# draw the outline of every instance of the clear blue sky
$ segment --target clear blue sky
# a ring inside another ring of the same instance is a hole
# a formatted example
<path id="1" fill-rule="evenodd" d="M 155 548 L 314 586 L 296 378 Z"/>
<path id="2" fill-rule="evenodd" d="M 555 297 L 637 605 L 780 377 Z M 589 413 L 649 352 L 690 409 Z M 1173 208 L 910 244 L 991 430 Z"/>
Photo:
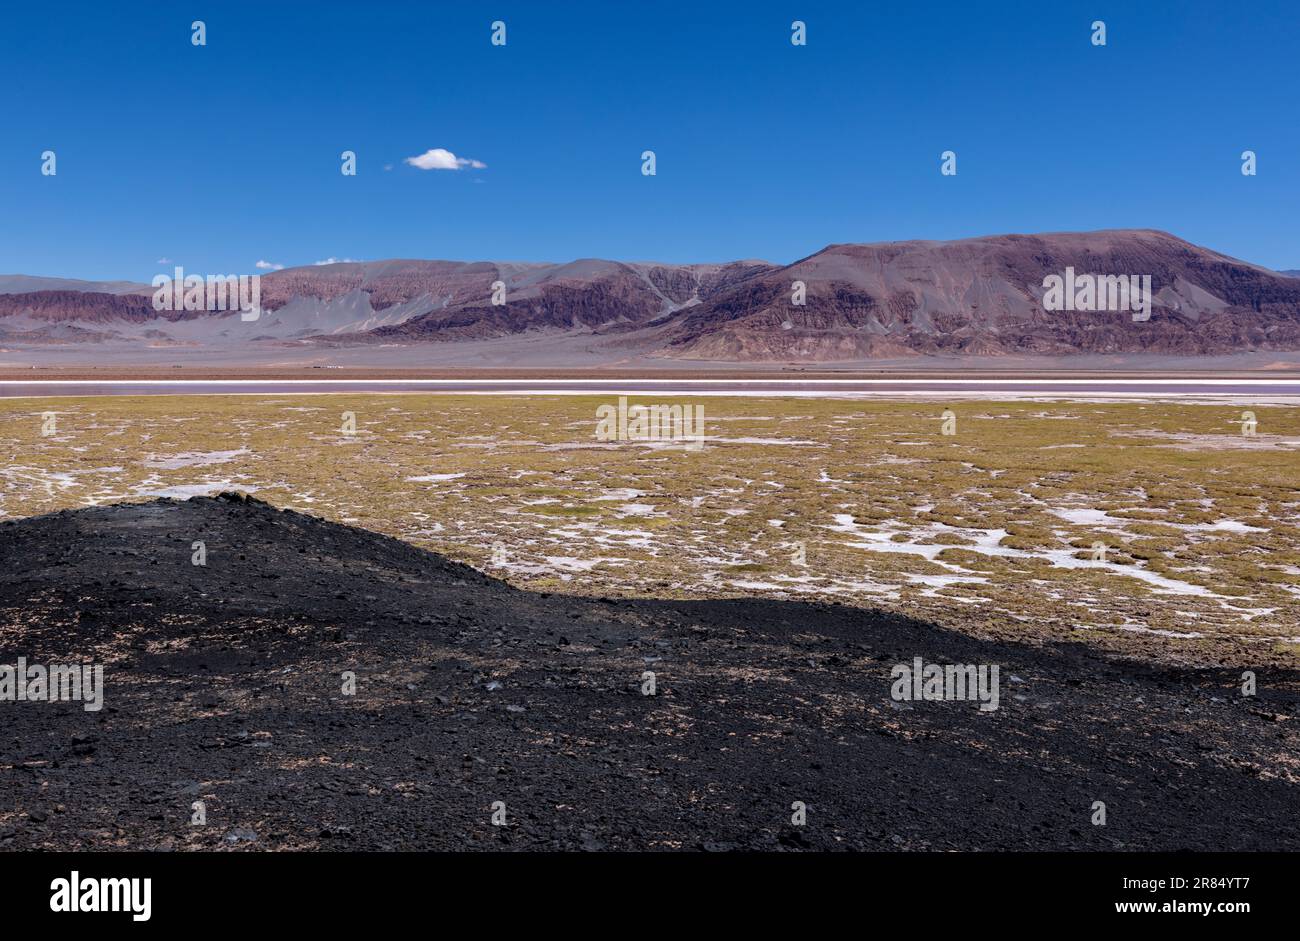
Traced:
<path id="1" fill-rule="evenodd" d="M 0 273 L 149 280 L 169 258 L 193 272 L 251 272 L 258 259 L 293 266 L 332 257 L 563 260 L 586 256 L 677 262 L 760 258 L 787 263 L 831 243 L 1118 227 L 1156 227 L 1227 253 L 1273 267 L 1300 267 L 1300 17 L 1293 2 L 1132 2 L 1053 0 L 1017 2 L 604 2 L 243 3 L 224 0 L 5 5 L 0 38 Z M 419 170 L 402 161 L 436 147 L 487 164 L 486 169 Z M 1258 152 L 1259 176 L 1241 176 L 1240 152 Z M 957 177 L 939 175 L 940 153 L 958 153 Z M 339 153 L 358 153 L 358 176 L 341 176 Z M 808 22 L 807 47 L 788 41 L 794 18 Z M 1108 46 L 1090 45 L 1092 20 L 1107 21 Z M 40 153 L 57 152 L 57 177 L 40 176 Z M 658 176 L 642 177 L 640 153 L 657 151 Z M 494 19 L 508 23 L 505 48 L 488 43 Z M 207 24 L 207 47 L 190 44 L 193 19 Z"/>

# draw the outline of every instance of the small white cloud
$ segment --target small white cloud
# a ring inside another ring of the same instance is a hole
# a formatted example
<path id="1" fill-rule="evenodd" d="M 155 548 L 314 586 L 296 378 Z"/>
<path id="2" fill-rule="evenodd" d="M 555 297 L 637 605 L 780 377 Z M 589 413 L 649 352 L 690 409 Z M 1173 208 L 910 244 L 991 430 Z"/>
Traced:
<path id="1" fill-rule="evenodd" d="M 421 170 L 441 169 L 446 170 L 456 170 L 466 167 L 476 169 L 486 169 L 486 164 L 478 160 L 458 157 L 450 151 L 440 148 L 433 148 L 418 156 L 405 158 L 404 162 Z"/>
<path id="2" fill-rule="evenodd" d="M 284 265 L 263 260 L 258 260 L 255 265 L 256 268 L 264 270 L 280 270 L 284 268 Z"/>
<path id="3" fill-rule="evenodd" d="M 339 258 L 332 257 L 314 262 L 314 265 L 319 266 L 336 264 L 341 263 L 357 263 L 361 260 L 348 258 Z"/>
<path id="4" fill-rule="evenodd" d="M 156 260 L 156 264 L 162 265 L 169 264 L 173 264 L 172 259 L 166 257 L 162 257 Z"/>

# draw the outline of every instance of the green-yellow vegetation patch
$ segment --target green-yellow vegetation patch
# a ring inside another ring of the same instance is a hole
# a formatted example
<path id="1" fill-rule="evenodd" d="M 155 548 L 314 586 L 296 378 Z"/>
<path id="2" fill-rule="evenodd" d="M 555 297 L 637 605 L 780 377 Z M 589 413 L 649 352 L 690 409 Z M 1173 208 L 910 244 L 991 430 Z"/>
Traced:
<path id="1" fill-rule="evenodd" d="M 1103 402 L 962 402 L 708 397 L 668 401 L 637 395 L 635 403 L 703 406 L 709 443 L 699 451 L 595 441 L 596 411 L 610 396 L 326 395 L 156 396 L 0 400 L 0 515 L 18 517 L 95 504 L 245 489 L 275 505 L 372 528 L 480 567 L 522 586 L 587 594 L 693 597 L 748 594 L 831 599 L 1027 635 L 1142 627 L 1198 636 L 1152 642 L 1190 646 L 1255 642 L 1290 652 L 1300 613 L 1300 448 L 1300 409 L 1279 406 Z M 1239 416 L 1248 407 L 1257 415 L 1257 435 L 1244 441 Z M 942 412 L 956 413 L 956 435 L 942 435 Z M 356 434 L 344 431 L 344 412 L 355 414 Z"/>

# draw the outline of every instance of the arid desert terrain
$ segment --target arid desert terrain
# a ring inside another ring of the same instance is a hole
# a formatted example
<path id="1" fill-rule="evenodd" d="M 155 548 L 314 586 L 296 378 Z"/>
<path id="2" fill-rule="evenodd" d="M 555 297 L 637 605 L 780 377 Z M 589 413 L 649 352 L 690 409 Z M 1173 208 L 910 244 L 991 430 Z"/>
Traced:
<path id="1" fill-rule="evenodd" d="M 0 402 L 0 663 L 90 661 L 104 665 L 104 708 L 65 702 L 14 710 L 0 763 L 14 786 L 0 817 L 0 845 L 9 848 L 1164 849 L 1295 848 L 1300 567 L 1300 497 L 1294 485 L 1300 418 L 1293 406 L 1046 399 L 987 402 L 701 397 L 706 433 L 698 449 L 670 441 L 600 441 L 594 432 L 604 396 L 277 395 L 10 399 Z M 971 702 L 898 701 L 890 670 L 914 661 L 999 665 L 1001 702 L 990 712 Z"/>

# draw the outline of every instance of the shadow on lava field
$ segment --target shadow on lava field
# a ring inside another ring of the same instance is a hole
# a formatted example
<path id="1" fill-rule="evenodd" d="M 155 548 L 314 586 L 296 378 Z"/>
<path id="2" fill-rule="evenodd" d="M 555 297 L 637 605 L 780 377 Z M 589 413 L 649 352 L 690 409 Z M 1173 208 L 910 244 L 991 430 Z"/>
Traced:
<path id="1" fill-rule="evenodd" d="M 1133 661 L 1078 642 L 1019 644 L 978 638 L 892 613 L 841 604 L 750 599 L 689 601 L 583 597 L 522 590 L 399 540 L 230 495 L 79 509 L 0 524 L 0 662 L 103 664 L 104 708 L 89 712 L 78 702 L 4 702 L 0 847 L 8 849 L 1081 849 L 1300 849 L 1295 732 L 1300 679 L 1292 668 L 1259 667 L 1257 695 L 1241 696 L 1241 666 L 1191 669 Z M 973 701 L 900 701 L 891 695 L 894 665 L 925 663 L 999 666 L 999 708 L 985 712 Z M 193 565 L 194 542 L 204 542 L 205 566 Z"/>

